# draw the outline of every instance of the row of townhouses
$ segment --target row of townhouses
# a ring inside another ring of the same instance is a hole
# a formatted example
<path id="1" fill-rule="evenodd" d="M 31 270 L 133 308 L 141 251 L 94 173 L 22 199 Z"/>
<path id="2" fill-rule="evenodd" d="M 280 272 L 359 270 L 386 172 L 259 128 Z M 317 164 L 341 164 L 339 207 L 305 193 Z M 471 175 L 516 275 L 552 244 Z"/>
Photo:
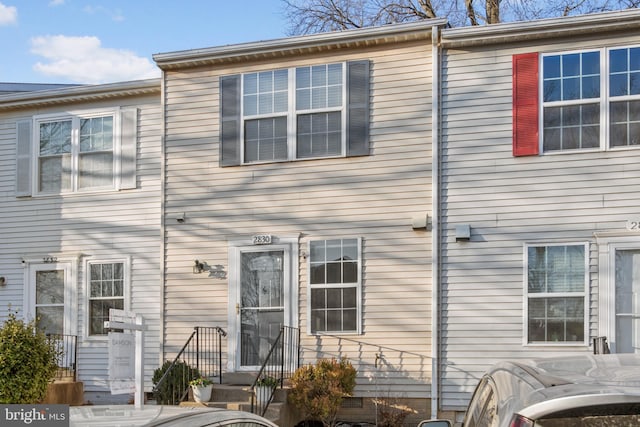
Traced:
<path id="1" fill-rule="evenodd" d="M 87 401 L 109 402 L 107 335 L 103 326 L 111 307 L 142 314 L 146 324 L 144 361 L 145 391 L 151 391 L 153 370 L 176 355 L 195 326 L 223 328 L 223 374 L 255 371 L 281 325 L 299 329 L 302 364 L 322 358 L 347 357 L 359 372 L 353 401 L 392 396 L 417 411 L 415 419 L 464 409 L 478 380 L 488 366 L 499 360 L 593 352 L 593 339 L 605 336 L 612 352 L 637 352 L 640 343 L 640 90 L 640 10 L 453 29 L 442 19 L 154 55 L 161 79 L 10 93 L 0 96 L 0 318 L 15 310 L 30 319 L 37 315 L 47 330 L 77 338 L 77 374 Z"/>

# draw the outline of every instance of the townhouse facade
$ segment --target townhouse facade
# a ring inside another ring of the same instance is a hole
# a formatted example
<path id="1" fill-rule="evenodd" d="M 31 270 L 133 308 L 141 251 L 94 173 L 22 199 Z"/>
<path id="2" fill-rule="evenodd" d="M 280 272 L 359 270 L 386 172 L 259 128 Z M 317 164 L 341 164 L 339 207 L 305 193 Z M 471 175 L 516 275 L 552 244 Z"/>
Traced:
<path id="1" fill-rule="evenodd" d="M 640 200 L 637 192 L 640 124 L 640 15 L 636 10 L 472 28 L 443 30 L 441 173 L 442 186 L 441 297 L 442 344 L 440 348 L 442 408 L 463 410 L 483 370 L 498 360 L 564 355 L 593 351 L 593 338 L 605 337 L 612 352 L 637 352 L 640 340 L 637 269 L 640 239 L 637 227 Z"/>
<path id="2" fill-rule="evenodd" d="M 26 319 L 38 318 L 38 325 L 48 333 L 60 337 L 65 356 L 64 367 L 83 387 L 85 400 L 96 403 L 112 401 L 108 379 L 108 341 L 103 322 L 108 319 L 109 307 L 141 313 L 147 322 L 145 362 L 146 376 L 150 377 L 160 358 L 161 305 L 160 294 L 160 178 L 161 130 L 160 81 L 156 80 L 95 86 L 84 86 L 18 91 L 3 96 L 0 101 L 0 201 L 2 222 L 0 226 L 0 312 L 3 319 L 11 312 Z"/>
<path id="3" fill-rule="evenodd" d="M 321 358 L 348 358 L 358 371 L 355 405 L 371 405 L 369 397 L 390 396 L 402 398 L 420 418 L 427 416 L 431 379 L 431 275 L 432 241 L 427 219 L 432 215 L 431 193 L 432 59 L 432 27 L 444 20 L 358 30 L 155 55 L 154 59 L 163 71 L 165 131 L 164 186 L 164 309 L 166 354 L 178 352 L 193 325 L 220 326 L 228 333 L 223 363 L 228 373 L 256 372 L 282 326 L 300 329 L 301 363 L 312 363 Z M 205 274 L 193 271 L 194 262 L 205 265 Z"/>

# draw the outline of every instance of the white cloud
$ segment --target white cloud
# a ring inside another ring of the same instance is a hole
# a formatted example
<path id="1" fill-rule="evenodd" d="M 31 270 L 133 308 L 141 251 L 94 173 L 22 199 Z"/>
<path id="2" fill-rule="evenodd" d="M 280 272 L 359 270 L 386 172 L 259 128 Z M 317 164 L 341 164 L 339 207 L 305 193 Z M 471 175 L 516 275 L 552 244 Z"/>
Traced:
<path id="1" fill-rule="evenodd" d="M 5 25 L 13 24 L 17 22 L 17 8 L 13 6 L 7 6 L 0 2 L 0 26 Z"/>
<path id="2" fill-rule="evenodd" d="M 49 6 L 51 7 L 60 6 L 65 4 L 65 0 L 52 0 L 49 2 Z"/>
<path id="3" fill-rule="evenodd" d="M 107 48 L 101 46 L 101 41 L 96 37 L 72 37 L 60 35 L 54 36 L 42 36 L 31 39 L 31 52 L 44 58 L 45 62 L 39 62 L 34 65 L 34 70 L 44 75 L 62 78 L 75 83 L 87 83 L 94 84 L 152 78 L 159 77 L 160 73 L 154 63 L 146 58 L 136 56 L 132 51 Z"/>
<path id="4" fill-rule="evenodd" d="M 84 7 L 84 11 L 89 14 L 93 15 L 94 14 L 104 14 L 110 17 L 113 21 L 117 22 L 121 22 L 125 20 L 121 10 L 119 9 L 113 10 L 106 8 L 102 6 L 93 6 L 89 5 Z"/>

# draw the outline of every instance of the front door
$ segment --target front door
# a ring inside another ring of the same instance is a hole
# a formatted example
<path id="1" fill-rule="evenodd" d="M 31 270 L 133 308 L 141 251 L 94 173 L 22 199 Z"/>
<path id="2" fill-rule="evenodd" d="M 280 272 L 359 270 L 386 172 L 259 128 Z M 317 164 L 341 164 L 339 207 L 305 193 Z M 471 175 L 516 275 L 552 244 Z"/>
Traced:
<path id="1" fill-rule="evenodd" d="M 264 361 L 284 322 L 284 250 L 271 250 L 267 251 L 241 251 L 240 298 L 240 341 L 241 367 L 249 367 L 260 366 Z"/>
<path id="2" fill-rule="evenodd" d="M 640 353 L 640 248 L 615 248 L 615 288 L 614 307 L 615 305 L 613 324 L 615 328 L 614 351 L 618 353 Z"/>
<path id="3" fill-rule="evenodd" d="M 60 262 L 50 263 L 30 263 L 28 270 L 28 286 L 26 306 L 27 319 L 35 319 L 39 328 L 48 334 L 65 335 L 73 335 L 76 329 L 73 312 L 74 302 L 72 280 L 72 263 Z"/>
<path id="4" fill-rule="evenodd" d="M 282 327 L 294 325 L 296 309 L 294 294 L 297 288 L 292 270 L 292 259 L 296 259 L 298 253 L 293 248 L 295 244 L 285 244 L 281 244 L 231 247 L 230 266 L 230 317 L 229 363 L 231 371 L 255 371 L 263 364 Z"/>

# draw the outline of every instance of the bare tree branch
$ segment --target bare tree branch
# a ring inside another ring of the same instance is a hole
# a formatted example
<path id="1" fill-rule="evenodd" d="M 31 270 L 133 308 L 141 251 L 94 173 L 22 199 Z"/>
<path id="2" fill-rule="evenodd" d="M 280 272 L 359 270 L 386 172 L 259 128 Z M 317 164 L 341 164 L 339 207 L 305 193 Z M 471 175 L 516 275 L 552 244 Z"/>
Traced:
<path id="1" fill-rule="evenodd" d="M 572 16 L 591 13 L 640 7 L 640 0 L 461 0 L 282 0 L 285 6 L 285 16 L 290 22 L 288 32 L 292 35 L 344 30 L 348 29 L 375 26 L 398 22 L 408 22 L 427 19 L 446 18 L 451 26 L 491 24 L 506 21 L 530 20 L 558 16 Z"/>
<path id="2" fill-rule="evenodd" d="M 465 0 L 465 5 L 467 13 L 467 16 L 472 26 L 474 26 L 479 25 L 476 17 L 476 13 L 474 8 L 473 5 L 473 0 Z"/>

